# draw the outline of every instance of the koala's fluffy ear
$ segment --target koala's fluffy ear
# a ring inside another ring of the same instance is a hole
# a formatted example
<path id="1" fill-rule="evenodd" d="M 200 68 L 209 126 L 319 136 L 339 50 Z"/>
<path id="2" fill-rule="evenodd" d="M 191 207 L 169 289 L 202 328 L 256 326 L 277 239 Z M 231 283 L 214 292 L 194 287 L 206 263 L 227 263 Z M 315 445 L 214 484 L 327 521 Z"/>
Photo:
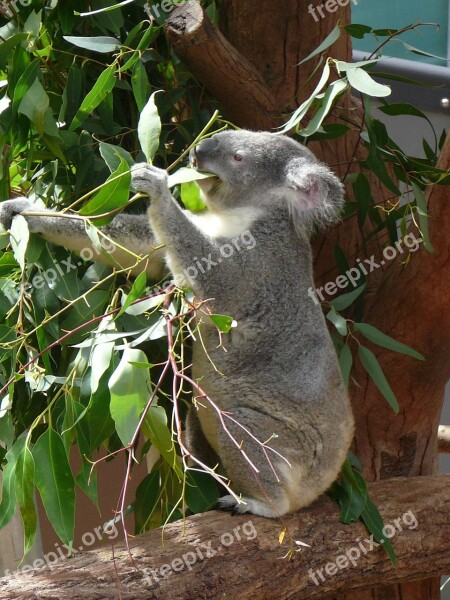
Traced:
<path id="1" fill-rule="evenodd" d="M 332 223 L 337 221 L 344 202 L 344 187 L 340 181 L 326 165 L 307 158 L 295 158 L 288 163 L 286 171 L 286 184 L 287 192 L 286 197 L 296 229 L 305 229 L 309 231 L 315 227 Z"/>

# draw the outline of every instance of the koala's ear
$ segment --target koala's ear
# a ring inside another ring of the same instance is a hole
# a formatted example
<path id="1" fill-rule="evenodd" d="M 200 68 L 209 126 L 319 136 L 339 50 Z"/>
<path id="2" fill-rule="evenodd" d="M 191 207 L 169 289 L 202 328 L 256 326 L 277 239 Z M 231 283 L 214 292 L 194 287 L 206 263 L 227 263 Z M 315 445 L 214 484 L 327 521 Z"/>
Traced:
<path id="1" fill-rule="evenodd" d="M 344 187 L 340 181 L 326 165 L 307 158 L 295 158 L 288 163 L 286 171 L 286 199 L 296 228 L 304 227 L 308 230 L 314 227 L 331 223 L 339 220 L 339 214 L 344 203 Z"/>

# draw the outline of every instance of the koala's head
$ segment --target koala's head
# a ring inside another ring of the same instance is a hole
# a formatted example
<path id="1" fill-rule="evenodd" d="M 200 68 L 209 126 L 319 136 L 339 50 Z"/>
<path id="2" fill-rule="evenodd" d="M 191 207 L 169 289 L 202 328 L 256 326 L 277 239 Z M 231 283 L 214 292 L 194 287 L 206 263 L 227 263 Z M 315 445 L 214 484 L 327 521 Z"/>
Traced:
<path id="1" fill-rule="evenodd" d="M 198 181 L 210 209 L 218 211 L 241 206 L 262 206 L 272 209 L 283 206 L 289 210 L 297 228 L 305 226 L 309 229 L 311 225 L 331 222 L 337 219 L 343 203 L 343 186 L 330 169 L 318 161 L 307 148 L 286 136 L 263 132 L 255 132 L 240 130 L 219 133 L 201 141 L 190 153 L 191 164 L 198 170 L 212 173 L 215 177 Z"/>

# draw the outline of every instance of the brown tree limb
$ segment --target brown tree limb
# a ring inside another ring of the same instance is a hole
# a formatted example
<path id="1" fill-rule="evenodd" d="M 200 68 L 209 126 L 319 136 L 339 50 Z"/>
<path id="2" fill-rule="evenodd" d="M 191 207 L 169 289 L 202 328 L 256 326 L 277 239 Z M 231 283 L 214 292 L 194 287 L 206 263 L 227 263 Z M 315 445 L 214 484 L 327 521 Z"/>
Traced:
<path id="1" fill-rule="evenodd" d="M 196 76 L 225 108 L 227 117 L 237 124 L 255 130 L 269 130 L 281 124 L 279 108 L 275 97 L 255 67 L 233 47 L 214 25 L 196 0 L 190 0 L 174 10 L 167 21 L 166 28 L 168 36 L 174 50 Z"/>
<path id="2" fill-rule="evenodd" d="M 140 536 L 131 541 L 134 566 L 122 542 L 114 548 L 115 563 L 109 547 L 83 554 L 41 570 L 0 580 L 0 597 L 4 600 L 58 599 L 99 600 L 111 599 L 136 600 L 144 599 L 185 600 L 216 599 L 227 597 L 243 600 L 285 600 L 301 596 L 302 600 L 324 598 L 344 590 L 356 590 L 363 595 L 368 588 L 382 584 L 414 580 L 450 572 L 449 540 L 450 536 L 450 476 L 433 476 L 428 477 L 396 479 L 370 484 L 370 494 L 381 510 L 387 533 L 397 553 L 398 565 L 394 568 L 381 547 L 372 547 L 372 541 L 363 524 L 344 525 L 339 522 L 337 504 L 324 496 L 311 507 L 283 518 L 283 523 L 250 515 L 231 517 L 227 514 L 214 511 L 168 525 L 163 532 L 156 530 Z M 310 546 L 296 552 L 291 560 L 282 557 L 289 551 L 289 534 Z M 287 529 L 284 543 L 280 546 L 279 536 L 285 525 Z"/>
<path id="3" fill-rule="evenodd" d="M 450 426 L 446 426 L 440 425 L 438 431 L 438 449 L 440 453 L 450 453 Z"/>

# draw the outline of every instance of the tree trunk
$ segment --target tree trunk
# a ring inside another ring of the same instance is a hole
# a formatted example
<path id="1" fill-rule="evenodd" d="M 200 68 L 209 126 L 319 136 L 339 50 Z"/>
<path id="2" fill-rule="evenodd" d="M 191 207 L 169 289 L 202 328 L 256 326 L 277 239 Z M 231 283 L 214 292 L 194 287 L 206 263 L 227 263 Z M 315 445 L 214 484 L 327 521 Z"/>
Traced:
<path id="1" fill-rule="evenodd" d="M 225 598 L 244 600 L 263 600 L 322 599 L 341 591 L 353 590 L 347 597 L 387 599 L 397 597 L 367 589 L 382 584 L 407 581 L 402 587 L 403 593 L 416 594 L 421 589 L 425 599 L 432 583 L 411 581 L 450 570 L 448 543 L 450 536 L 450 476 L 434 476 L 415 478 L 397 478 L 371 484 L 368 490 L 380 508 L 386 527 L 386 533 L 394 547 L 398 558 L 397 567 L 393 567 L 383 549 L 376 547 L 362 524 L 343 525 L 339 520 L 337 505 L 324 495 L 313 506 L 283 518 L 283 522 L 249 515 L 232 517 L 222 512 L 213 511 L 170 524 L 163 530 L 153 530 L 134 539 L 131 544 L 132 561 L 124 544 L 106 548 L 90 551 L 32 573 L 20 574 L 0 580 L 0 597 L 4 600 L 58 599 L 97 600 L 117 599 L 128 600 L 217 600 Z M 291 559 L 285 557 L 292 543 L 301 552 L 294 552 Z M 287 530 L 283 543 L 278 542 L 284 526 Z M 295 544 L 296 539 L 311 546 L 302 547 Z"/>
<path id="2" fill-rule="evenodd" d="M 450 315 L 448 308 L 450 285 L 450 267 L 448 233 L 449 213 L 448 188 L 436 186 L 429 193 L 431 241 L 437 251 L 432 255 L 422 248 L 413 254 L 405 267 L 394 260 L 370 274 L 363 320 L 377 327 L 392 337 L 417 349 L 427 357 L 424 363 L 378 347 L 372 347 L 400 402 L 400 415 L 395 415 L 358 362 L 354 368 L 351 392 L 356 420 L 355 452 L 363 460 L 365 477 L 371 481 L 400 476 L 428 475 L 435 472 L 437 460 L 437 430 L 444 394 L 444 386 L 450 375 L 448 352 L 450 345 Z M 343 24 L 350 22 L 350 5 L 340 7 L 317 22 L 308 12 L 309 0 L 290 0 L 283 3 L 273 0 L 224 0 L 220 21 L 222 33 L 211 33 L 212 23 L 207 24 L 208 44 L 203 60 L 196 43 L 203 44 L 205 35 L 185 37 L 179 27 L 175 36 L 173 23 L 183 21 L 190 10 L 201 10 L 195 0 L 178 8 L 168 22 L 169 37 L 194 73 L 219 99 L 225 116 L 231 116 L 238 125 L 252 129 L 278 127 L 281 116 L 297 107 L 309 94 L 315 82 L 306 83 L 313 63 L 297 64 L 317 46 L 339 21 Z M 349 259 L 379 257 L 385 238 L 375 238 L 367 245 L 354 217 L 342 223 L 331 232 L 317 238 L 314 243 L 316 281 L 325 282 L 335 280 L 333 248 L 337 240 Z M 357 128 L 344 137 L 311 146 L 320 157 L 342 175 L 355 170 L 355 161 L 363 157 Z M 435 600 L 439 598 L 437 578 L 431 580 L 367 592 L 364 598 L 407 598 L 411 600 Z M 328 51 L 328 55 L 346 61 L 352 59 L 349 37 L 343 35 Z M 439 164 L 442 169 L 450 168 L 450 139 L 447 139 Z M 375 202 L 382 203 L 387 195 L 379 183 L 374 183 L 372 191 Z M 334 118 L 351 108 L 348 98 L 334 112 Z M 228 71 L 224 85 L 216 77 Z M 363 598 L 360 591 L 357 596 L 346 595 L 347 600 Z M 214 56 L 213 69 L 208 69 L 210 56 Z M 247 103 L 252 96 L 257 96 L 252 106 Z M 359 113 L 353 110 L 352 116 L 356 121 Z"/>

